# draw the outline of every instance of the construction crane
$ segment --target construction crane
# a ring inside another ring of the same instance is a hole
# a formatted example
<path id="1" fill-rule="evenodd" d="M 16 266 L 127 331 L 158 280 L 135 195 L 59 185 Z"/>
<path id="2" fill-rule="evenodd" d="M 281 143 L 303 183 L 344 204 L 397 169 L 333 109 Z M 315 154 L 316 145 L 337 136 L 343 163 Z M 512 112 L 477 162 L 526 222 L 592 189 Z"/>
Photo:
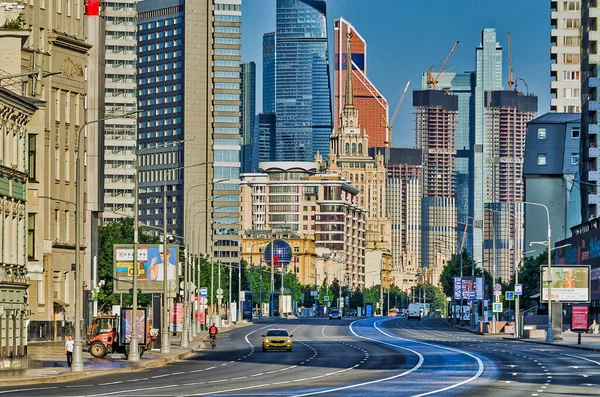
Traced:
<path id="1" fill-rule="evenodd" d="M 508 36 L 508 57 L 509 77 L 508 84 L 509 90 L 513 90 L 514 81 L 513 78 L 512 57 L 512 56 L 511 33 L 509 31 Z M 516 85 L 515 88 L 516 90 Z"/>
<path id="2" fill-rule="evenodd" d="M 409 80 L 406 84 L 403 91 L 389 124 L 386 124 L 385 122 L 381 124 L 381 128 L 382 127 L 386 128 L 386 133 L 385 146 L 388 147 L 389 143 L 389 138 L 393 124 L 400 108 L 406 95 L 408 89 L 411 82 L 411 80 Z"/>
<path id="3" fill-rule="evenodd" d="M 428 88 L 435 90 L 440 76 L 459 43 L 459 41 L 456 41 L 453 46 L 441 67 L 438 73 L 435 77 L 434 79 L 433 74 L 433 66 L 429 69 L 427 71 L 427 82 Z"/>

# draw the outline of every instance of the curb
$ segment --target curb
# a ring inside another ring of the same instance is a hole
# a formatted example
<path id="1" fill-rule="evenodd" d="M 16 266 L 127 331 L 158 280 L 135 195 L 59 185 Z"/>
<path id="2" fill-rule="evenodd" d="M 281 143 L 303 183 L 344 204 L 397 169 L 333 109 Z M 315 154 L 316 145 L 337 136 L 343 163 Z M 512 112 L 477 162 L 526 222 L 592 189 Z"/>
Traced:
<path id="1" fill-rule="evenodd" d="M 510 340 L 527 343 L 537 344 L 542 345 L 553 346 L 564 347 L 573 349 L 593 351 L 596 352 L 600 352 L 600 348 L 588 347 L 581 345 L 557 344 L 559 343 L 550 343 L 539 341 L 528 339 L 505 338 L 502 339 Z"/>

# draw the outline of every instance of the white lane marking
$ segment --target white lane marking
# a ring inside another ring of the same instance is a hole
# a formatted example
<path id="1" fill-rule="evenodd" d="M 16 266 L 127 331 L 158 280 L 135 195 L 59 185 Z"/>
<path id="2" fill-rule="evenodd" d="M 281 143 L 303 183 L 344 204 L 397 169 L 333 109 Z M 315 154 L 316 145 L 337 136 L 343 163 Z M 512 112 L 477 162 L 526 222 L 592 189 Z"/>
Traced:
<path id="1" fill-rule="evenodd" d="M 170 376 L 170 374 L 162 374 L 164 375 L 160 375 L 152 376 L 151 379 L 153 379 L 160 378 Z"/>
<path id="2" fill-rule="evenodd" d="M 59 387 L 45 387 L 43 388 L 34 388 L 18 389 L 14 389 L 10 390 L 0 391 L 0 394 L 3 394 L 15 392 L 34 391 L 39 390 L 56 389 Z"/>
<path id="3" fill-rule="evenodd" d="M 115 395 L 125 393 L 141 392 L 149 390 L 165 389 L 170 388 L 178 387 L 180 386 L 176 384 L 174 385 L 156 386 L 152 387 L 136 389 L 123 390 L 111 392 L 97 394 L 87 395 L 87 397 L 94 397 L 111 395 Z"/>
<path id="4" fill-rule="evenodd" d="M 563 354 L 563 355 L 575 358 L 578 358 L 586 361 L 591 362 L 595 364 L 600 365 L 600 362 L 589 359 L 584 357 L 573 355 L 567 354 Z M 575 366 L 574 368 L 576 368 Z"/>
<path id="5" fill-rule="evenodd" d="M 123 381 L 113 381 L 115 382 L 110 382 L 98 384 L 98 386 L 110 385 L 119 384 L 123 383 Z"/>
<path id="6" fill-rule="evenodd" d="M 87 387 L 91 387 L 95 386 L 92 384 L 88 384 L 90 385 L 68 385 L 64 387 L 67 388 L 80 388 Z"/>

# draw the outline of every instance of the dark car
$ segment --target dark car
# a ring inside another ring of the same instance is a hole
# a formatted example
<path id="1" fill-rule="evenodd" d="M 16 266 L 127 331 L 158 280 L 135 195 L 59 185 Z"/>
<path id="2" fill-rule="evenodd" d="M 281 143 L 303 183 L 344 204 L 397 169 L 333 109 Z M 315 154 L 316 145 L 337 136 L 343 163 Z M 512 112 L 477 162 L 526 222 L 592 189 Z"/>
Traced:
<path id="1" fill-rule="evenodd" d="M 348 317 L 356 317 L 357 315 L 357 311 L 354 309 L 348 309 L 347 314 Z"/>
<path id="2" fill-rule="evenodd" d="M 329 313 L 329 318 L 330 320 L 335 319 L 341 320 L 342 318 L 341 312 L 337 309 L 332 309 Z"/>

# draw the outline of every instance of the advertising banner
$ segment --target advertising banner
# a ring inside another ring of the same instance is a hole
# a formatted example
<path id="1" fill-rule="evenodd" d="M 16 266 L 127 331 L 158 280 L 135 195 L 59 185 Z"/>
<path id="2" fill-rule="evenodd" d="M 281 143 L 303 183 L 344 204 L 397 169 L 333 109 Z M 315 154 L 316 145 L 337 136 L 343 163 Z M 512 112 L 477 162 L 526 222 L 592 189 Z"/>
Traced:
<path id="1" fill-rule="evenodd" d="M 181 332 L 183 329 L 184 307 L 184 303 L 176 303 L 170 312 L 171 330 L 174 332 Z"/>
<path id="2" fill-rule="evenodd" d="M 133 310 L 130 308 L 121 308 L 121 317 L 120 344 L 126 344 L 130 343 L 133 327 Z M 149 332 L 146 312 L 146 308 L 141 308 L 136 311 L 138 311 L 136 327 L 138 335 L 138 340 L 140 344 L 146 344 L 146 337 Z"/>
<path id="3" fill-rule="evenodd" d="M 587 306 L 582 305 L 578 306 L 572 306 L 572 312 L 571 331 L 581 331 L 586 332 L 588 329 L 588 321 L 589 307 Z"/>
<path id="4" fill-rule="evenodd" d="M 168 280 L 177 280 L 178 276 L 177 272 L 178 250 L 176 246 L 168 246 L 166 258 L 163 251 L 163 245 L 146 245 L 138 245 L 137 260 L 137 288 L 143 293 L 159 293 L 163 292 L 164 268 L 164 263 L 167 263 L 167 274 Z M 132 244 L 122 245 L 115 244 L 113 248 L 114 258 L 114 276 L 113 291 L 116 293 L 130 293 L 132 289 L 133 279 L 133 260 L 134 250 Z"/>
<path id="5" fill-rule="evenodd" d="M 552 275 L 548 275 L 548 266 L 541 266 L 542 280 L 541 293 L 541 301 L 548 301 L 548 287 L 551 286 L 552 300 L 563 302 L 590 302 L 590 266 L 552 266 L 551 271 Z"/>
<path id="6" fill-rule="evenodd" d="M 454 277 L 454 295 L 453 293 L 454 300 L 461 300 L 461 291 L 462 293 L 462 299 L 466 300 L 470 299 L 470 291 L 475 291 L 475 299 L 483 299 L 483 280 L 480 276 L 475 278 L 475 286 L 473 286 L 473 281 L 470 276 L 468 277 L 463 277 L 461 282 L 461 277 Z"/>

